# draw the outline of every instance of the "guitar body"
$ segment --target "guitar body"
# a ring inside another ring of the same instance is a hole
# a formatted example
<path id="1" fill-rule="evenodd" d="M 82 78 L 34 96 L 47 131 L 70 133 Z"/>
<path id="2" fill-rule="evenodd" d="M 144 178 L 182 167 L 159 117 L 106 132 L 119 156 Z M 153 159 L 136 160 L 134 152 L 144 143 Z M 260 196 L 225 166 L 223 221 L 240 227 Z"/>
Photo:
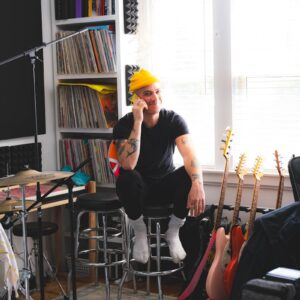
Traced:
<path id="1" fill-rule="evenodd" d="M 228 295 L 230 295 L 235 276 L 236 271 L 239 259 L 240 253 L 241 248 L 245 241 L 242 231 L 240 226 L 234 226 L 231 230 L 230 238 L 231 242 L 231 249 L 232 257 L 226 268 L 224 272 L 224 287 L 227 294 Z"/>
<path id="2" fill-rule="evenodd" d="M 217 300 L 224 300 L 229 299 L 227 295 L 224 288 L 223 277 L 224 274 L 222 268 L 222 258 L 224 250 L 229 238 L 225 233 L 224 227 L 219 227 L 216 233 L 216 247 L 215 256 L 212 264 L 209 270 L 206 281 L 206 291 L 210 299 Z"/>
<path id="3" fill-rule="evenodd" d="M 223 272 L 226 268 L 228 264 L 231 260 L 232 255 L 231 252 L 231 244 L 230 240 L 228 240 L 224 248 L 224 251 L 222 257 L 222 262 L 221 264 Z"/>

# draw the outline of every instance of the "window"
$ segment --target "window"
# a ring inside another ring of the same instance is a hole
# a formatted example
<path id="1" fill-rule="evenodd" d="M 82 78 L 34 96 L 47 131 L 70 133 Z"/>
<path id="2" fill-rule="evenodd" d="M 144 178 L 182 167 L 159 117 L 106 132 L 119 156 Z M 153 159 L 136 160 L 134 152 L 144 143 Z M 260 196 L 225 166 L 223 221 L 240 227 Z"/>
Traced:
<path id="1" fill-rule="evenodd" d="M 264 169 L 275 169 L 273 154 L 276 148 L 284 159 L 286 163 L 293 153 L 300 154 L 300 143 L 297 138 L 300 130 L 300 119 L 298 115 L 300 111 L 300 41 L 298 31 L 300 27 L 300 0 L 221 0 L 217 1 L 201 0 L 192 0 L 184 2 L 176 0 L 148 0 L 139 2 L 140 11 L 137 58 L 138 64 L 150 70 L 160 78 L 163 84 L 163 93 L 166 107 L 174 110 L 184 116 L 190 127 L 199 157 L 202 165 L 222 169 L 223 159 L 219 148 L 222 135 L 228 125 L 233 127 L 235 133 L 232 150 L 234 165 L 242 152 L 247 152 L 249 165 L 251 167 L 257 154 L 265 158 Z"/>
<path id="2" fill-rule="evenodd" d="M 176 0 L 148 0 L 139 2 L 139 9 L 140 13 L 138 39 L 138 64 L 149 70 L 159 78 L 162 84 L 162 91 L 164 107 L 171 109 L 180 114 L 185 118 L 193 135 L 193 142 L 199 154 L 199 158 L 202 164 L 214 166 L 214 130 L 213 109 L 214 105 L 213 88 L 213 67 L 211 1 L 192 0 L 184 3 Z"/>
<path id="3" fill-rule="evenodd" d="M 265 159 L 264 166 L 269 169 L 274 167 L 274 150 L 277 149 L 284 159 L 286 164 L 293 153 L 300 152 L 300 143 L 298 137 L 300 129 L 300 43 L 299 34 L 300 22 L 299 18 L 300 8 L 300 1 L 292 0 L 231 0 L 231 44 L 232 76 L 233 88 L 232 92 L 233 108 L 233 124 L 236 134 L 235 154 L 245 150 L 249 153 L 249 159 L 253 160 L 256 154 L 262 155 Z"/>

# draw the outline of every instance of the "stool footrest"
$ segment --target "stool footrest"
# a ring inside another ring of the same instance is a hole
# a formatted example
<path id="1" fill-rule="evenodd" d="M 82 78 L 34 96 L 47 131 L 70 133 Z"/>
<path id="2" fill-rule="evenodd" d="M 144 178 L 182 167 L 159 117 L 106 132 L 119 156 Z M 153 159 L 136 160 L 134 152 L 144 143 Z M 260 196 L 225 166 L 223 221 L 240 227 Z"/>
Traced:
<path id="1" fill-rule="evenodd" d="M 141 271 L 134 269 L 130 267 L 125 266 L 123 267 L 124 271 L 127 271 L 135 275 L 144 276 L 149 277 L 147 276 L 153 277 L 160 276 L 164 276 L 172 274 L 182 270 L 183 266 L 172 269 L 157 271 Z"/>
<path id="2" fill-rule="evenodd" d="M 82 262 L 82 266 L 83 265 L 90 267 L 106 267 L 117 266 L 125 263 L 125 259 L 118 261 L 109 263 L 105 263 L 99 262 L 100 263 L 92 262 Z"/>
<path id="3" fill-rule="evenodd" d="M 102 248 L 97 250 L 98 249 L 92 248 L 91 249 L 81 250 L 82 251 L 78 252 L 78 256 L 86 254 L 93 253 L 98 251 L 98 252 L 102 253 L 104 252 Z M 107 254 L 113 255 L 118 254 L 125 254 L 125 251 L 124 251 L 120 249 L 113 249 L 107 248 L 109 249 L 106 249 Z"/>

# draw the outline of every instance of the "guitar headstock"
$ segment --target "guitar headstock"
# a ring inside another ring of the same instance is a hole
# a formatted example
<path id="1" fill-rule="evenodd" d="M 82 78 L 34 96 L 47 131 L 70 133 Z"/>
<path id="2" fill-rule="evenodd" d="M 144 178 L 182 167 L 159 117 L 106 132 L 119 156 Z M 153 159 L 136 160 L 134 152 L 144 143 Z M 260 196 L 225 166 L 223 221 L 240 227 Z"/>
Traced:
<path id="1" fill-rule="evenodd" d="M 275 150 L 274 157 L 275 155 L 276 168 L 278 172 L 279 176 L 283 176 L 283 172 L 284 170 L 282 166 L 282 161 L 279 155 L 277 150 Z"/>
<path id="2" fill-rule="evenodd" d="M 240 156 L 239 162 L 237 166 L 236 167 L 235 171 L 236 173 L 239 178 L 239 179 L 243 180 L 244 176 L 248 173 L 248 169 L 245 166 L 245 164 L 247 157 L 245 153 L 242 153 Z"/>
<path id="3" fill-rule="evenodd" d="M 227 127 L 226 130 L 225 134 L 225 138 L 223 140 L 222 138 L 222 143 L 221 150 L 223 150 L 223 155 L 227 161 L 229 158 L 230 151 L 230 147 L 232 140 L 233 132 L 231 127 Z"/>
<path id="4" fill-rule="evenodd" d="M 253 168 L 253 176 L 254 176 L 256 180 L 260 180 L 263 176 L 263 173 L 261 171 L 262 164 L 263 162 L 263 158 L 261 156 L 257 156 L 255 160 L 255 164 Z"/>

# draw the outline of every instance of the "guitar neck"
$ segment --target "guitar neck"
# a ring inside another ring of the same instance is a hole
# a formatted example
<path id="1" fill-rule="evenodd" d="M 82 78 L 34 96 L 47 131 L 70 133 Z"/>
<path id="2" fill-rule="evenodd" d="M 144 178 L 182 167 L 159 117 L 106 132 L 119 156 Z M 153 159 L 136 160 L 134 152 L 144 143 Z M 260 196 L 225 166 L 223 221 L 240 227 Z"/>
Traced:
<path id="1" fill-rule="evenodd" d="M 243 179 L 239 178 L 238 186 L 237 189 L 237 193 L 235 205 L 234 210 L 232 222 L 232 226 L 236 225 L 238 222 L 239 213 L 241 202 L 242 191 L 243 185 Z"/>
<path id="2" fill-rule="evenodd" d="M 252 203 L 250 213 L 248 225 L 247 236 L 247 240 L 250 235 L 251 235 L 253 231 L 254 223 L 256 215 L 256 211 L 258 199 L 258 194 L 260 187 L 260 180 L 255 180 L 255 184 L 254 188 L 253 195 Z"/>
<path id="3" fill-rule="evenodd" d="M 218 206 L 217 215 L 214 228 L 217 229 L 221 224 L 222 215 L 224 204 L 225 194 L 227 183 L 229 166 L 228 163 L 228 159 L 226 159 L 222 182 L 220 197 Z"/>
<path id="4" fill-rule="evenodd" d="M 277 194 L 276 209 L 280 208 L 282 205 L 282 200 L 284 185 L 284 176 L 280 176 L 280 178 L 278 190 Z"/>

